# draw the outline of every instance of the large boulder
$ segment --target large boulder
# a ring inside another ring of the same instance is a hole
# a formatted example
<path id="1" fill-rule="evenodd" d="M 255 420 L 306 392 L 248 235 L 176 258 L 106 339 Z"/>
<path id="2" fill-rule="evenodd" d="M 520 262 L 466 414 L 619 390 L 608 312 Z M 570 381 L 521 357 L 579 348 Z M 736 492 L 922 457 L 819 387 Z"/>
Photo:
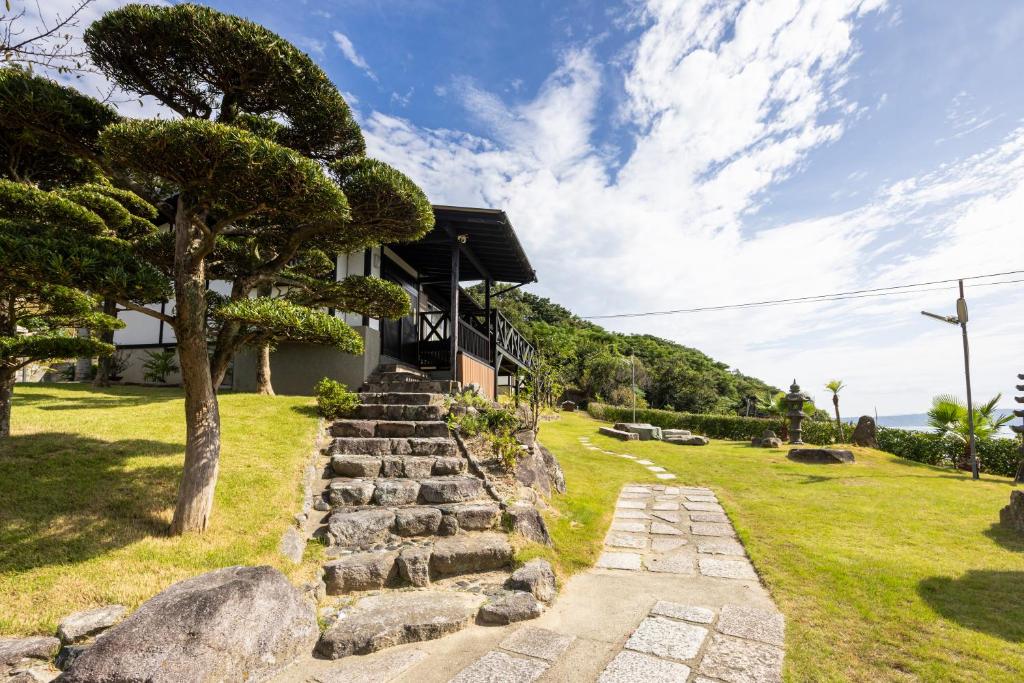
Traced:
<path id="1" fill-rule="evenodd" d="M 506 586 L 511 589 L 528 592 L 538 599 L 544 602 L 550 602 L 556 595 L 556 583 L 554 571 L 548 561 L 541 559 L 534 559 L 514 571 L 506 582 Z"/>
<path id="2" fill-rule="evenodd" d="M 851 441 L 854 445 L 874 448 L 878 448 L 877 433 L 877 429 L 875 421 L 872 417 L 864 415 L 860 417 L 852 435 Z"/>
<path id="3" fill-rule="evenodd" d="M 790 450 L 787 457 L 791 460 L 802 463 L 811 464 L 836 464 L 853 463 L 855 459 L 853 454 L 850 450 L 814 448 L 798 448 Z"/>
<path id="4" fill-rule="evenodd" d="M 532 541 L 546 545 L 552 545 L 552 541 L 548 532 L 544 521 L 538 510 L 533 505 L 526 503 L 515 503 L 507 507 L 505 513 L 505 525 L 509 530 L 522 536 Z"/>
<path id="5" fill-rule="evenodd" d="M 543 611 L 543 607 L 531 593 L 523 591 L 515 591 L 510 594 L 494 598 L 479 609 L 478 620 L 481 624 L 490 625 L 505 625 L 539 617 Z"/>
<path id="6" fill-rule="evenodd" d="M 771 430 L 765 430 L 760 437 L 754 437 L 751 441 L 751 446 L 766 448 L 782 448 L 782 440 Z"/>
<path id="7" fill-rule="evenodd" d="M 80 642 L 96 635 L 118 623 L 126 616 L 128 609 L 122 605 L 109 605 L 101 607 L 74 613 L 61 620 L 58 625 L 57 636 L 63 644 L 70 644 Z"/>
<path id="8" fill-rule="evenodd" d="M 1000 521 L 1002 525 L 1019 533 L 1024 535 L 1024 491 L 1019 490 L 1015 490 L 1010 493 L 1009 504 L 1000 510 Z"/>
<path id="9" fill-rule="evenodd" d="M 662 439 L 662 429 L 647 423 L 617 423 L 613 426 L 615 430 L 637 434 L 639 440 L 643 441 L 652 440 L 658 440 Z"/>
<path id="10" fill-rule="evenodd" d="M 145 603 L 131 616 L 99 637 L 93 645 L 80 655 L 58 680 L 68 683 L 120 681 L 144 681 L 151 683 L 190 681 L 246 681 L 263 680 L 282 670 L 300 655 L 308 655 L 317 641 L 319 630 L 313 605 L 277 570 L 269 566 L 247 567 L 235 566 L 220 569 L 174 584 Z"/>
<path id="11" fill-rule="evenodd" d="M 679 436 L 667 437 L 662 440 L 676 445 L 695 446 L 701 446 L 708 445 L 709 439 L 706 437 L 698 435 L 693 435 L 689 436 Z"/>
<path id="12" fill-rule="evenodd" d="M 566 485 L 564 473 L 558 460 L 546 447 L 539 443 L 537 445 L 544 463 L 552 489 L 558 493 L 563 494 L 566 492 Z"/>
<path id="13" fill-rule="evenodd" d="M 23 637 L 25 638 L 0 637 L 0 674 L 7 680 L 6 675 L 12 674 L 16 671 L 31 667 L 45 664 L 52 659 L 60 647 L 61 643 L 57 638 L 45 636 Z"/>
<path id="14" fill-rule="evenodd" d="M 536 445 L 532 445 L 523 450 L 515 465 L 515 476 L 518 482 L 526 486 L 532 488 L 545 496 L 551 496 L 551 483 L 543 457 Z"/>

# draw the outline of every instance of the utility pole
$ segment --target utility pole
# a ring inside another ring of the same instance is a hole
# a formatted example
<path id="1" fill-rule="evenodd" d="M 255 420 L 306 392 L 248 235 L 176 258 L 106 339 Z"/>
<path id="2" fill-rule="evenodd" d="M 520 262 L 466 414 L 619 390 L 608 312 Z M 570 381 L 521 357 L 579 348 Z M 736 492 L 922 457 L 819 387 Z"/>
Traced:
<path id="1" fill-rule="evenodd" d="M 1024 483 L 1024 440 L 1022 440 L 1018 453 L 1022 456 L 1014 479 L 1014 484 Z M 1024 439 L 1024 423 L 1021 425 L 1012 425 L 1011 430 L 1017 434 L 1019 439 Z M 1012 414 L 1017 417 L 1024 418 L 1024 409 L 1015 409 Z M 1024 404 L 1024 395 L 1014 397 L 1016 402 L 1020 404 Z M 1017 384 L 1016 388 L 1018 392 L 1024 392 L 1024 384 Z M 1019 380 L 1024 380 L 1024 373 L 1016 375 Z"/>

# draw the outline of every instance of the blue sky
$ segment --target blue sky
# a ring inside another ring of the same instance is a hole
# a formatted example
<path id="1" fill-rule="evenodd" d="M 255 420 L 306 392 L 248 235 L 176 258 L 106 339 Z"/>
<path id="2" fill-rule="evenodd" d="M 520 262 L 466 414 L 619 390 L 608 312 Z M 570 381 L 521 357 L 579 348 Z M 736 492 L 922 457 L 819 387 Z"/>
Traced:
<path id="1" fill-rule="evenodd" d="M 208 3 L 267 25 L 314 56 L 349 99 L 363 124 L 370 151 L 414 177 L 434 202 L 498 207 L 507 210 L 540 274 L 532 289 L 584 315 L 690 307 L 890 285 L 1024 268 L 1020 217 L 1024 212 L 1024 54 L 1024 3 L 1017 1 L 887 0 L 654 0 L 621 2 L 475 2 L 420 0 L 279 3 L 259 0 Z M 832 376 L 847 380 L 845 407 L 852 412 L 919 412 L 937 392 L 963 392 L 958 333 L 918 315 L 920 308 L 952 309 L 953 289 L 901 297 L 647 319 L 602 321 L 616 330 L 652 332 L 685 343 L 781 386 L 796 376 L 813 394 Z M 970 288 L 977 395 L 1010 394 L 1024 344 L 1024 290 L 1018 285 Z M 120 3 L 102 0 L 100 10 Z"/>

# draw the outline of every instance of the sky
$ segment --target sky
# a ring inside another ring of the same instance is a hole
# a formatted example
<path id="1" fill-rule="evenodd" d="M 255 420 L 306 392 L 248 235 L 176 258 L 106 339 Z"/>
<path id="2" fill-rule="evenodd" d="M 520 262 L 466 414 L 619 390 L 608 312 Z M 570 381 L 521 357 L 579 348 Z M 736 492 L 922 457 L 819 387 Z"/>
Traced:
<path id="1" fill-rule="evenodd" d="M 370 153 L 410 175 L 434 202 L 506 210 L 540 279 L 527 289 L 587 316 L 714 306 L 1024 270 L 1024 14 L 1020 0 L 965 3 L 958 0 L 631 0 L 625 1 L 306 0 L 289 2 L 218 0 L 207 4 L 264 24 L 312 55 L 342 91 L 363 127 Z M 922 413 L 937 393 L 965 393 L 960 330 L 920 315 L 922 308 L 952 315 L 957 291 L 950 282 L 915 294 L 715 312 L 596 320 L 612 330 L 654 334 L 694 347 L 744 372 L 785 388 L 794 378 L 823 404 L 828 379 L 845 380 L 841 406 L 846 414 Z M 1003 407 L 1011 406 L 1016 373 L 1024 371 L 1024 283 L 985 285 L 999 280 L 1024 279 L 1024 274 L 967 281 L 974 395 L 982 400 L 1001 392 Z M 121 104 L 130 117 L 160 113 L 151 102 Z M 103 87 L 99 76 L 70 79 L 86 92 Z M 121 2 L 100 0 L 88 10 L 93 17 Z M 43 12 L 61 11 L 71 0 L 51 0 Z"/>

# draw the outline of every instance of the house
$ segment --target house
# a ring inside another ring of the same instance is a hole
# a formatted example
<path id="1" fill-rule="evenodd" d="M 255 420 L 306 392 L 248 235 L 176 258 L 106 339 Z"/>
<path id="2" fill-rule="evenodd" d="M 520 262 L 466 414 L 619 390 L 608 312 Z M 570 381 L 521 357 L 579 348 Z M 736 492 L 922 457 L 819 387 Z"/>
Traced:
<path id="1" fill-rule="evenodd" d="M 412 314 L 399 320 L 377 320 L 338 312 L 362 337 L 366 351 L 361 355 L 346 354 L 330 347 L 293 343 L 280 343 L 271 355 L 271 369 L 275 392 L 289 394 L 309 394 L 317 381 L 326 375 L 356 389 L 380 364 L 399 364 L 422 370 L 432 376 L 478 385 L 486 396 L 494 398 L 502 386 L 517 386 L 517 377 L 531 366 L 534 348 L 490 303 L 504 291 L 537 281 L 535 273 L 504 211 L 446 206 L 434 206 L 435 228 L 417 242 L 385 245 L 336 257 L 335 279 L 340 280 L 350 275 L 375 275 L 395 282 L 406 290 L 412 302 Z M 121 315 L 127 326 L 115 333 L 115 342 L 128 364 L 122 375 L 123 381 L 142 382 L 147 352 L 175 348 L 174 329 L 157 319 L 137 312 L 125 311 Z M 225 384 L 236 391 L 253 391 L 256 387 L 257 352 L 246 348 L 238 354 Z M 467 294 L 461 283 L 483 282 L 486 293 L 482 306 Z M 212 281 L 210 288 L 226 294 L 229 290 L 228 282 Z M 153 307 L 171 312 L 173 301 Z"/>

